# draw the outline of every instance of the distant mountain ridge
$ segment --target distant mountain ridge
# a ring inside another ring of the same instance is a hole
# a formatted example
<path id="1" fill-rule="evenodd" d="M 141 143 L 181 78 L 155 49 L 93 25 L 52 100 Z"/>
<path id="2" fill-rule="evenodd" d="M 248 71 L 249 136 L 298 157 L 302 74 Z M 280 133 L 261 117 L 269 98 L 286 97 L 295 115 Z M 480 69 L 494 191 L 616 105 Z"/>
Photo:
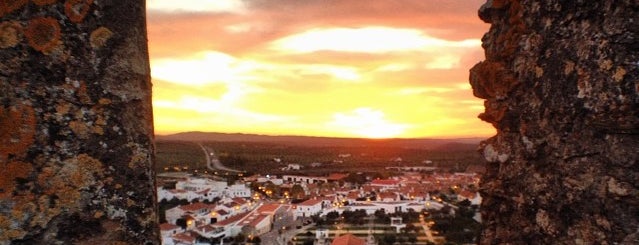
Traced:
<path id="1" fill-rule="evenodd" d="M 393 139 L 376 139 L 354 138 L 321 137 L 309 136 L 278 136 L 251 134 L 235 133 L 227 133 L 205 132 L 194 131 L 192 132 L 185 132 L 168 135 L 156 135 L 156 141 L 181 141 L 204 142 L 208 141 L 229 142 L 250 142 L 273 143 L 289 144 L 324 147 L 327 146 L 337 146 L 388 147 L 411 148 L 446 151 L 463 150 L 475 150 L 480 142 L 486 138 L 465 138 L 443 139 L 420 138 L 408 139 L 399 138 Z"/>

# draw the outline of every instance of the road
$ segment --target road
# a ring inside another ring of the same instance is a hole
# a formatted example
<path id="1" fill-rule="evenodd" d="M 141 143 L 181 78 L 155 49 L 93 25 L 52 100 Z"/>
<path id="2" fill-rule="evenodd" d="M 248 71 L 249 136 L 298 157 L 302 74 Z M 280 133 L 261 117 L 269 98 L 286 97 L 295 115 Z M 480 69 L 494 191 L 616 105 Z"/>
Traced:
<path id="1" fill-rule="evenodd" d="M 421 225 L 422 226 L 424 230 L 428 241 L 435 243 L 433 235 L 431 230 L 430 229 L 429 224 L 424 221 L 423 217 L 420 217 L 420 221 Z"/>
<path id="2" fill-rule="evenodd" d="M 208 169 L 215 171 L 219 170 L 231 172 L 243 172 L 238 170 L 237 170 L 229 168 L 224 166 L 215 155 L 214 151 L 213 150 L 206 147 L 202 144 L 198 143 L 205 155 Z"/>

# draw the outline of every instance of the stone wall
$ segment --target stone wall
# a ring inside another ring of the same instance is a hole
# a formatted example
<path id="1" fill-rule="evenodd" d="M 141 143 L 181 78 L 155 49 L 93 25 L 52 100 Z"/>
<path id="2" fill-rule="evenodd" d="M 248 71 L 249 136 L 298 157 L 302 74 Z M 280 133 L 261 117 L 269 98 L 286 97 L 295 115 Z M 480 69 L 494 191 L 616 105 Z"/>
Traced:
<path id="1" fill-rule="evenodd" d="M 493 25 L 483 39 L 486 59 L 470 70 L 470 79 L 475 96 L 485 99 L 485 112 L 479 115 L 481 119 L 494 125 L 499 133 L 482 144 L 482 153 L 488 162 L 486 175 L 482 181 L 482 213 L 485 225 L 480 244 L 639 244 L 639 0 L 606 1 L 568 0 L 529 1 L 525 0 L 489 0 L 479 11 L 479 18 Z"/>
<path id="2" fill-rule="evenodd" d="M 146 34 L 144 1 L 140 0 L 2 0 L 0 4 L 0 244 L 159 244 L 159 237 L 155 210 L 153 160 L 153 133 L 150 78 Z"/>

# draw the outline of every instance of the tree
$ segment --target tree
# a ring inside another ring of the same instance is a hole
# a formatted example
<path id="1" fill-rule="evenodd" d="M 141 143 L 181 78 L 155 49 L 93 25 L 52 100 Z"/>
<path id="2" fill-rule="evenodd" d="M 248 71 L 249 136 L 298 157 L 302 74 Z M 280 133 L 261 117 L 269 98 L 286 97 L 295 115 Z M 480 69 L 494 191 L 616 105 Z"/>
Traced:
<path id="1" fill-rule="evenodd" d="M 389 244 L 393 244 L 397 241 L 397 237 L 396 236 L 392 234 L 387 234 L 389 235 L 384 235 L 383 240 L 385 243 Z"/>
<path id="2" fill-rule="evenodd" d="M 298 184 L 296 184 L 291 187 L 291 194 L 290 192 L 291 198 L 297 199 L 300 199 L 305 197 L 305 192 L 302 186 Z"/>
<path id="3" fill-rule="evenodd" d="M 417 242 L 417 235 L 415 234 L 409 234 L 408 237 L 408 243 L 409 241 L 412 245 L 413 244 Z"/>
<path id="4" fill-rule="evenodd" d="M 375 222 L 380 223 L 390 223 L 390 217 L 386 214 L 384 209 L 380 209 L 380 210 L 375 211 L 374 215 L 375 217 Z"/>
<path id="5" fill-rule="evenodd" d="M 329 224 L 333 223 L 340 217 L 338 212 L 336 211 L 332 211 L 326 214 L 326 222 Z"/>

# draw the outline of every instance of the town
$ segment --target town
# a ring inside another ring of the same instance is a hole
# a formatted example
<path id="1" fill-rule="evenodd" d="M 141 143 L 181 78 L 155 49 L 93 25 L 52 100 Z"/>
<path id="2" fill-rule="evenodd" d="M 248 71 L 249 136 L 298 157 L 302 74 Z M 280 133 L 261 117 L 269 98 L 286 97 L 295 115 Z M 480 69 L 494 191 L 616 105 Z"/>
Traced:
<path id="1" fill-rule="evenodd" d="M 273 175 L 257 174 L 246 176 L 244 172 L 206 173 L 191 173 L 183 171 L 173 171 L 158 174 L 158 188 L 157 193 L 161 214 L 161 231 L 164 245 L 208 244 L 453 244 L 473 242 L 477 235 L 476 228 L 481 220 L 478 206 L 481 202 L 478 187 L 480 175 L 474 172 L 458 172 L 442 171 L 438 168 L 413 166 L 400 167 L 394 166 L 387 169 L 398 174 L 384 178 L 365 172 L 333 172 L 326 175 L 284 174 Z M 467 227 L 460 227 L 456 218 L 466 218 Z M 301 166 L 288 164 L 285 170 L 295 170 Z"/>

